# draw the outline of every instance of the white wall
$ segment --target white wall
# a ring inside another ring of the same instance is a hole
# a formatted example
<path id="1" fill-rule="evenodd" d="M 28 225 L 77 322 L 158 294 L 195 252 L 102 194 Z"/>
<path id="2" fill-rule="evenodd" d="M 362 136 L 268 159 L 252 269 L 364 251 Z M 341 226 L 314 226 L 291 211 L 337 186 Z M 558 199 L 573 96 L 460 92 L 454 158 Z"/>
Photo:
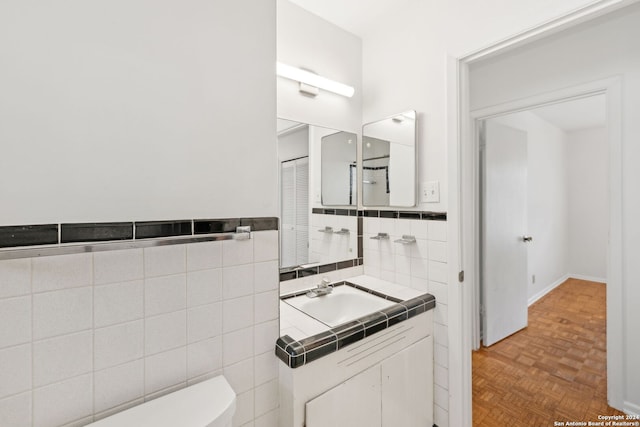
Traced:
<path id="1" fill-rule="evenodd" d="M 567 174 L 569 215 L 571 219 L 568 224 L 569 236 L 568 272 L 574 276 L 582 276 L 606 282 L 607 268 L 606 262 L 607 256 L 609 211 L 608 184 L 608 149 L 606 128 L 599 127 L 567 133 Z"/>
<path id="2" fill-rule="evenodd" d="M 307 126 L 285 134 L 278 137 L 278 157 L 280 162 L 309 156 L 309 127 Z"/>
<path id="3" fill-rule="evenodd" d="M 297 67 L 308 69 L 318 74 L 354 87 L 356 92 L 352 98 L 348 98 L 321 90 L 315 98 L 302 95 L 298 89 L 298 84 L 294 81 L 281 78 L 277 78 L 277 111 L 278 117 L 344 131 L 360 134 L 362 121 L 361 109 L 362 95 L 362 68 L 361 39 L 286 0 L 277 0 L 277 57 L 278 61 Z"/>
<path id="4" fill-rule="evenodd" d="M 565 132 L 531 112 L 526 111 L 493 119 L 502 124 L 527 132 L 527 219 L 528 229 L 522 232 L 533 236 L 533 240 L 528 246 L 528 298 L 530 299 L 565 277 L 568 271 L 569 233 L 568 229 L 569 219 L 569 211 L 567 177 L 567 154 Z M 536 275 L 535 284 L 531 277 Z"/>
<path id="5" fill-rule="evenodd" d="M 425 210 L 446 211 L 448 207 L 447 160 L 447 116 L 447 79 L 456 79 L 455 75 L 447 74 L 447 60 L 451 57 L 460 57 L 592 2 L 585 0 L 517 2 L 505 0 L 495 0 L 480 2 L 454 0 L 445 2 L 406 2 L 385 16 L 384 25 L 376 26 L 363 35 L 363 122 L 369 122 L 410 109 L 418 110 L 419 139 L 418 150 L 418 183 L 435 180 L 440 181 L 440 203 L 419 203 L 416 209 Z"/>
<path id="6" fill-rule="evenodd" d="M 102 3 L 67 0 L 59 2 L 7 0 L 0 5 L 0 94 L 2 156 L 0 160 L 0 193 L 2 197 L 0 225 L 69 222 L 170 219 L 204 217 L 275 216 L 277 212 L 277 167 L 275 132 L 275 0 L 216 1 L 190 0 L 183 2 L 139 0 Z M 239 168 L 231 159 L 242 159 L 243 167 Z"/>
<path id="7" fill-rule="evenodd" d="M 635 6 L 611 14 L 610 19 L 600 19 L 591 23 L 587 28 L 577 27 L 561 34 L 475 65 L 471 70 L 471 100 L 472 110 L 588 82 L 615 76 L 622 76 L 622 206 L 622 292 L 624 296 L 623 325 L 623 348 L 613 350 L 623 354 L 624 398 L 626 408 L 640 413 L 640 343 L 632 332 L 633 325 L 640 324 L 640 314 L 636 308 L 640 295 L 640 288 L 634 285 L 640 281 L 640 248 L 636 243 L 640 233 L 640 225 L 637 220 L 640 215 L 640 203 L 637 184 L 640 180 L 640 170 L 636 166 L 640 160 L 640 146 L 635 143 L 640 136 L 640 122 L 634 119 L 640 114 L 640 54 L 635 41 L 640 39 L 640 7 Z"/>

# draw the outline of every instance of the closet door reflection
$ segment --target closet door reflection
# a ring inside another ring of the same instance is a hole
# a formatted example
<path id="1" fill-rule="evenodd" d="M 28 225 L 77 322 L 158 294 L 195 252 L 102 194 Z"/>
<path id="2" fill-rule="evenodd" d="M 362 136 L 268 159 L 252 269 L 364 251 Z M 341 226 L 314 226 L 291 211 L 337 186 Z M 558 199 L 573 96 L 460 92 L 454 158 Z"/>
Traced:
<path id="1" fill-rule="evenodd" d="M 282 216 L 281 237 L 281 266 L 287 266 L 307 264 L 309 260 L 309 217 L 310 213 L 309 204 L 309 157 L 305 157 L 281 162 L 281 212 Z"/>

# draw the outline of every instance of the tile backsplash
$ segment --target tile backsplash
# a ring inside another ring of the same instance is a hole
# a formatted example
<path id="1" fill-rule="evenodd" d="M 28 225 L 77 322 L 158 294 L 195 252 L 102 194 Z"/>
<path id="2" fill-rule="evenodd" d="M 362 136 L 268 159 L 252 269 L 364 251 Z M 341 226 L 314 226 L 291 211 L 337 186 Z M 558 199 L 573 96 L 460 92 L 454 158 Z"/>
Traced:
<path id="1" fill-rule="evenodd" d="M 441 427 L 448 427 L 448 284 L 448 270 L 447 223 L 445 214 L 397 212 L 380 211 L 380 214 L 372 217 L 365 215 L 363 240 L 364 250 L 364 274 L 410 287 L 423 292 L 427 292 L 435 296 L 437 302 L 434 311 L 434 410 L 435 424 Z M 415 236 L 415 243 L 406 244 L 396 243 L 404 235 Z M 379 240 L 371 239 L 379 233 L 387 233 L 389 238 Z"/>
<path id="2" fill-rule="evenodd" d="M 237 408 L 233 426 L 277 426 L 277 384 L 278 368 L 273 346 L 278 336 L 278 229 L 253 232 L 250 240 L 227 240 L 98 252 L 3 260 L 0 264 L 0 425 L 4 427 L 39 427 L 80 426 L 215 375 L 224 374 L 237 394 Z M 148 234 L 153 235 L 163 225 L 149 224 Z M 201 227 L 220 228 L 230 220 L 220 224 L 211 222 Z M 87 231 L 81 227 L 71 227 L 71 231 L 81 235 Z M 181 225 L 176 232 L 184 233 Z"/>

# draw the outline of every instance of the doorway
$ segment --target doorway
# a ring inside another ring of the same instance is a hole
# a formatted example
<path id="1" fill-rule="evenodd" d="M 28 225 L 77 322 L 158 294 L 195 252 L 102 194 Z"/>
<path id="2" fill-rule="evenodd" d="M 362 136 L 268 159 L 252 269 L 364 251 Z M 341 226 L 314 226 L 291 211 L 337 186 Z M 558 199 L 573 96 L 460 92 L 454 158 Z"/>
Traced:
<path id="1" fill-rule="evenodd" d="M 619 62 L 635 50 L 624 50 L 634 38 L 628 35 L 637 31 L 637 7 L 631 6 L 617 11 L 615 6 L 608 5 L 601 10 L 589 9 L 537 27 L 533 30 L 450 62 L 451 70 L 458 75 L 458 86 L 452 88 L 451 98 L 458 116 L 453 115 L 451 120 L 452 134 L 450 148 L 450 184 L 453 188 L 454 214 L 460 215 L 450 232 L 459 242 L 451 258 L 457 260 L 457 273 L 462 286 L 451 289 L 449 298 L 460 300 L 460 307 L 450 328 L 453 345 L 459 346 L 462 360 L 460 374 L 451 377 L 455 397 L 450 404 L 462 414 L 456 418 L 456 425 L 471 426 L 471 351 L 478 339 L 474 335 L 478 317 L 475 312 L 479 274 L 479 231 L 477 182 L 477 142 L 474 138 L 475 119 L 554 102 L 559 100 L 599 93 L 605 94 L 607 102 L 609 150 L 609 181 L 610 197 L 608 209 L 610 222 L 608 253 L 606 298 L 607 316 L 607 398 L 611 406 L 629 413 L 638 413 L 637 405 L 626 400 L 628 352 L 625 345 L 628 316 L 625 310 L 625 294 L 627 290 L 623 282 L 623 263 L 626 253 L 623 249 L 623 176 L 622 163 L 623 134 L 629 133 L 629 122 L 622 123 L 622 113 L 628 110 L 627 103 L 637 95 L 623 89 L 623 81 L 634 72 L 629 62 Z M 474 108 L 484 110 L 474 117 L 468 113 Z M 477 73 L 477 63 L 484 67 L 481 77 Z M 458 124 L 455 117 L 462 118 Z"/>
<path id="2" fill-rule="evenodd" d="M 479 318 L 476 335 L 488 347 L 527 326 L 527 307 L 570 278 L 583 279 L 604 283 L 607 275 L 606 261 L 609 229 L 608 208 L 608 148 L 606 124 L 606 100 L 603 93 L 478 119 L 480 218 L 480 257 Z"/>
<path id="3" fill-rule="evenodd" d="M 606 267 L 609 227 L 608 150 L 605 94 L 593 94 L 485 117 L 479 116 L 477 120 L 479 158 L 480 230 L 480 270 L 478 336 L 484 347 L 473 354 L 473 424 L 479 426 L 499 422 L 507 424 L 521 416 L 541 425 L 551 424 L 556 419 L 595 420 L 598 414 L 622 414 L 608 406 L 606 398 Z"/>

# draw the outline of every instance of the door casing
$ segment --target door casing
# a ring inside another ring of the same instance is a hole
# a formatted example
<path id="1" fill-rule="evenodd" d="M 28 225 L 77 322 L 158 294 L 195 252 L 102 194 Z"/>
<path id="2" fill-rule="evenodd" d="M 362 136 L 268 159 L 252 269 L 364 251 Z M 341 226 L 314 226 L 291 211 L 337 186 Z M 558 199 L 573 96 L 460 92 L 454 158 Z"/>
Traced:
<path id="1" fill-rule="evenodd" d="M 448 192 L 449 208 L 448 214 L 449 258 L 449 326 L 448 330 L 449 346 L 449 424 L 464 427 L 472 427 L 472 405 L 471 354 L 474 341 L 475 322 L 474 299 L 477 295 L 478 264 L 476 242 L 477 230 L 476 195 L 473 189 L 477 162 L 475 156 L 476 118 L 470 115 L 469 64 L 514 49 L 635 3 L 640 0 L 597 0 L 589 4 L 485 47 L 458 55 L 449 55 L 447 63 Z M 608 323 L 607 348 L 622 349 L 622 267 L 621 222 L 610 230 L 609 276 L 608 281 L 613 284 L 607 296 Z M 609 107 L 610 166 L 621 166 L 621 81 L 615 78 L 599 82 L 598 89 L 606 91 Z M 610 405 L 619 408 L 623 406 L 624 377 L 622 350 L 608 357 L 608 397 Z M 619 194 L 611 194 L 611 213 L 615 212 L 617 220 L 621 220 L 621 174 L 611 170 L 610 190 L 615 189 Z M 608 330 L 618 328 L 614 337 Z"/>

